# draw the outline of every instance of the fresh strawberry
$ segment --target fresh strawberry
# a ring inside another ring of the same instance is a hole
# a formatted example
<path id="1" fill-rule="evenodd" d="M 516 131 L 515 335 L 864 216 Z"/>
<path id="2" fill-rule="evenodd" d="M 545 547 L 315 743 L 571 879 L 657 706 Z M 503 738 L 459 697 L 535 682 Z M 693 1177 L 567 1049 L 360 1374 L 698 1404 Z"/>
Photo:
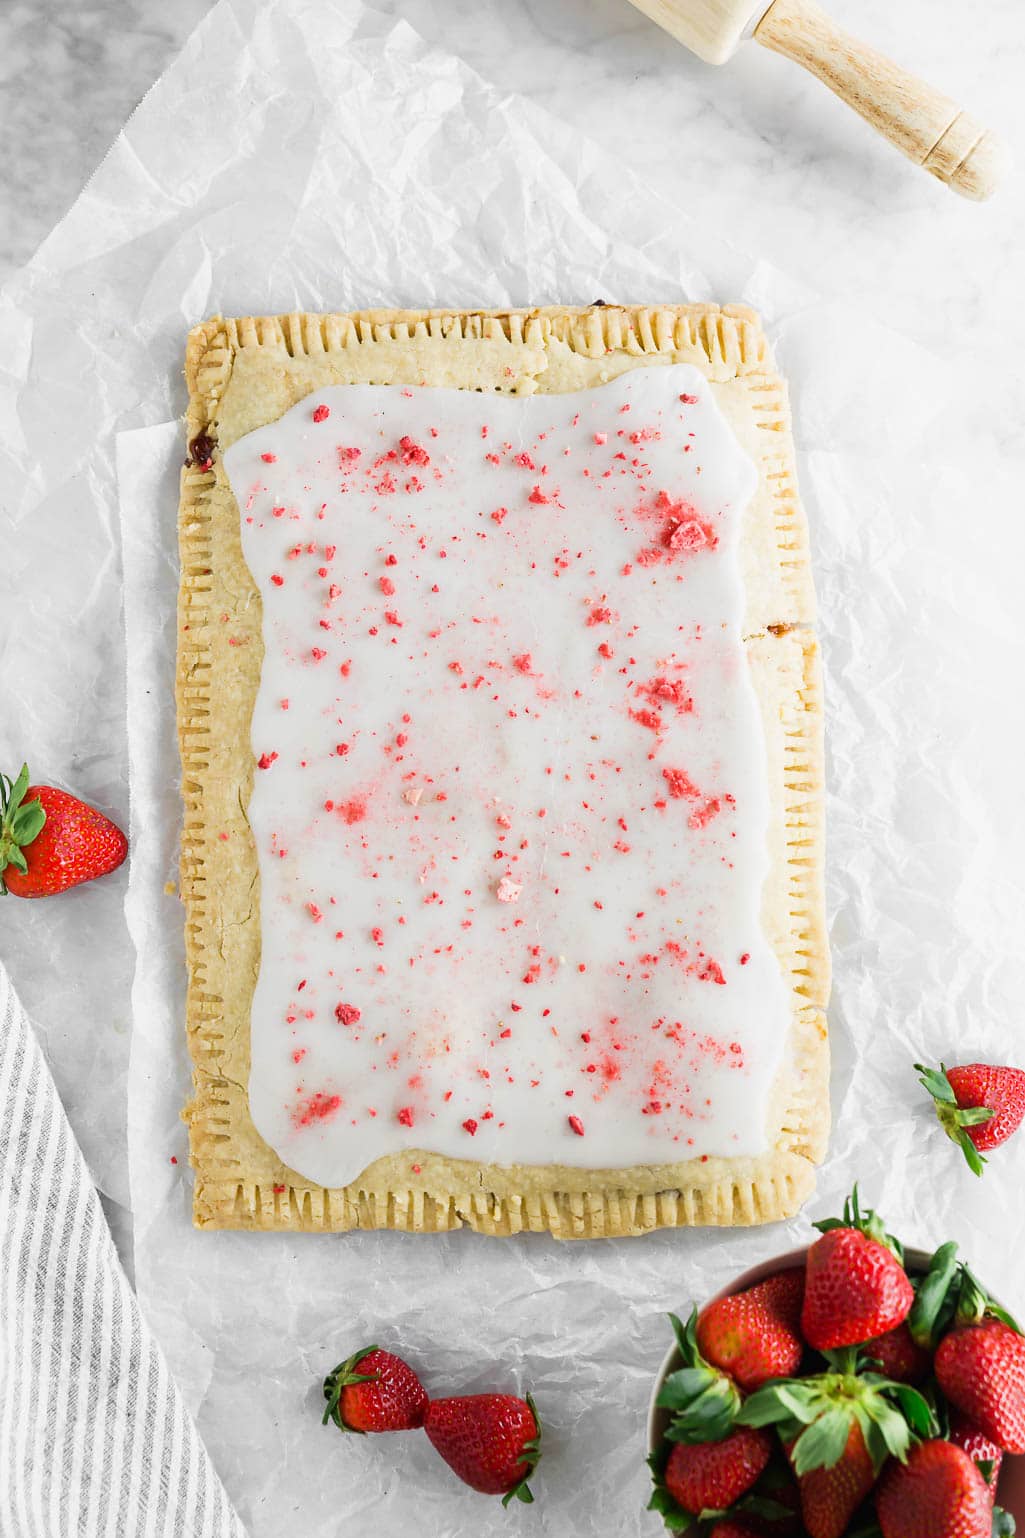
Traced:
<path id="1" fill-rule="evenodd" d="M 799 1268 L 776 1273 L 757 1285 L 707 1306 L 698 1317 L 695 1336 L 701 1353 L 708 1362 L 729 1374 L 745 1392 L 753 1391 L 772 1378 L 787 1377 L 797 1373 L 805 1347 L 799 1332 L 805 1278 Z"/>
<path id="2" fill-rule="evenodd" d="M 712 1527 L 708 1529 L 708 1538 L 765 1538 L 766 1527 L 756 1519 L 735 1515 L 729 1515 L 715 1521 Z"/>
<path id="3" fill-rule="evenodd" d="M 935 1435 L 935 1422 L 927 1403 L 911 1385 L 888 1381 L 875 1372 L 860 1370 L 866 1365 L 852 1349 L 826 1354 L 830 1371 L 813 1376 L 771 1382 L 747 1399 L 737 1418 L 740 1424 L 777 1427 L 798 1483 L 804 1526 L 813 1538 L 839 1538 L 870 1491 L 887 1457 L 905 1458 L 914 1435 Z"/>
<path id="4" fill-rule="evenodd" d="M 356 1353 L 334 1369 L 324 1381 L 324 1393 L 327 1403 L 323 1418 L 324 1425 L 330 1418 L 341 1430 L 360 1433 L 397 1431 L 418 1428 L 423 1425 L 429 1399 L 417 1375 L 400 1357 L 371 1345 Z"/>
<path id="5" fill-rule="evenodd" d="M 991 1500 L 985 1482 L 972 1461 L 961 1449 L 946 1441 L 931 1440 L 919 1444 L 909 1454 L 904 1464 L 893 1464 L 882 1477 L 876 1498 L 876 1509 L 884 1538 L 989 1538 L 992 1522 Z"/>
<path id="6" fill-rule="evenodd" d="M 894 1329 L 864 1343 L 861 1349 L 862 1355 L 873 1363 L 884 1376 L 891 1380 L 916 1385 L 922 1383 L 929 1374 L 932 1366 L 932 1352 L 914 1342 L 906 1321 Z"/>
<path id="7" fill-rule="evenodd" d="M 978 1426 L 955 1411 L 950 1418 L 949 1440 L 963 1451 L 979 1467 L 989 1492 L 991 1506 L 995 1500 L 996 1488 L 1004 1455 L 1003 1449 L 986 1436 Z"/>
<path id="8" fill-rule="evenodd" d="M 119 828 L 101 813 L 61 789 L 30 785 L 27 765 L 13 781 L 0 774 L 0 894 L 7 892 L 26 898 L 45 897 L 106 874 L 118 867 L 127 856 L 127 840 Z"/>
<path id="9" fill-rule="evenodd" d="M 973 1063 L 948 1069 L 942 1063 L 938 1071 L 921 1064 L 915 1065 L 922 1084 L 933 1097 L 938 1118 L 949 1138 L 960 1146 L 974 1174 L 981 1175 L 986 1162 L 983 1153 L 1001 1145 L 1018 1129 L 1025 1117 L 1025 1070 L 1007 1066 Z"/>
<path id="10" fill-rule="evenodd" d="M 1025 1454 L 1025 1338 L 1001 1318 L 983 1317 L 979 1323 L 959 1324 L 941 1341 L 936 1353 L 935 1370 L 939 1385 L 948 1400 L 1007 1453 Z"/>
<path id="11" fill-rule="evenodd" d="M 676 1443 L 673 1447 L 664 1471 L 664 1484 L 674 1501 L 687 1512 L 695 1516 L 706 1510 L 724 1510 L 730 1507 L 751 1489 L 768 1464 L 773 1450 L 772 1438 L 763 1430 L 740 1426 L 720 1441 L 697 1444 Z"/>
<path id="12" fill-rule="evenodd" d="M 804 1337 L 816 1350 L 831 1350 L 860 1344 L 897 1327 L 907 1316 L 914 1300 L 914 1291 L 900 1259 L 898 1242 L 884 1232 L 882 1224 L 874 1212 L 860 1213 L 857 1188 L 845 1205 L 844 1220 L 830 1220 L 816 1225 L 824 1235 L 808 1250 L 804 1299 L 801 1320 Z"/>
<path id="13" fill-rule="evenodd" d="M 802 1519 L 810 1538 L 842 1538 L 855 1512 L 871 1491 L 876 1481 L 877 1472 L 866 1446 L 861 1428 L 856 1421 L 852 1421 L 840 1456 L 833 1465 L 814 1468 L 799 1477 Z"/>
<path id="14" fill-rule="evenodd" d="M 423 1427 L 434 1448 L 462 1480 L 472 1488 L 485 1494 L 502 1495 L 504 1506 L 514 1497 L 529 1504 L 533 1498 L 527 1483 L 540 1457 L 541 1428 L 532 1400 L 504 1394 L 490 1393 L 430 1401 Z"/>

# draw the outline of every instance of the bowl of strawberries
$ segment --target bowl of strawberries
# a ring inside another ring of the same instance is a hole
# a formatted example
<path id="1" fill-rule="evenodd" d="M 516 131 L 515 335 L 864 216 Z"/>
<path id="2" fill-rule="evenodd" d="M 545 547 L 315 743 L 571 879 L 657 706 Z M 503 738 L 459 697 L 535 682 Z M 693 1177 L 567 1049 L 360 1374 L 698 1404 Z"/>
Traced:
<path id="1" fill-rule="evenodd" d="M 654 1389 L 647 1432 L 654 1489 L 650 1503 L 670 1532 L 717 1538 L 1006 1538 L 1025 1517 L 1025 1338 L 1015 1320 L 985 1290 L 948 1242 L 932 1254 L 903 1248 L 873 1211 L 861 1209 L 856 1188 L 841 1217 L 818 1224 L 821 1236 L 815 1243 L 752 1269 L 684 1321 L 671 1314 L 675 1339 Z"/>

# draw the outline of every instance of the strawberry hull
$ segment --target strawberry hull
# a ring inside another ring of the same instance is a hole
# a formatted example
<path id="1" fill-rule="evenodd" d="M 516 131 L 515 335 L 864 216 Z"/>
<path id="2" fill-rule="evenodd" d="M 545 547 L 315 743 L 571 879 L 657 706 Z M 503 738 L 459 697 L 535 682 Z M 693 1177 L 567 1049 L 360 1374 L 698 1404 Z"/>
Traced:
<path id="1" fill-rule="evenodd" d="M 999 1504 L 1015 1518 L 1020 1533 L 1025 1533 L 1025 1456 L 1006 1455 L 1001 1468 L 996 1497 Z M 671 1412 L 659 1407 L 656 1402 L 666 1378 L 681 1366 L 679 1353 L 675 1344 L 667 1354 L 656 1377 L 649 1406 L 647 1429 L 648 1452 L 655 1454 L 663 1447 Z M 791 1269 L 798 1270 L 805 1267 L 808 1250 L 803 1248 L 770 1259 L 740 1275 L 708 1301 L 709 1304 L 752 1287 L 778 1272 Z M 924 1274 L 928 1269 L 930 1254 L 916 1249 L 908 1249 L 905 1254 L 905 1267 L 910 1274 Z M 659 1519 L 651 1515 L 651 1532 L 657 1532 Z"/>

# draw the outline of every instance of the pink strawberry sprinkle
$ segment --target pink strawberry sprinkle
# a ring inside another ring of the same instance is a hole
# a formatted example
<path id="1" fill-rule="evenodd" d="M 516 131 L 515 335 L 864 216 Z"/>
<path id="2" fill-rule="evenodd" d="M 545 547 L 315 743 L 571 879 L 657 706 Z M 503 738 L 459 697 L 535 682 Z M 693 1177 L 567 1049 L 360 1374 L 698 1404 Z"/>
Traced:
<path id="1" fill-rule="evenodd" d="M 400 444 L 402 463 L 407 466 L 414 464 L 425 466 L 430 464 L 430 457 L 424 448 L 407 435 L 400 438 Z"/>
<path id="2" fill-rule="evenodd" d="M 698 787 L 694 785 L 684 770 L 676 768 L 664 768 L 661 773 L 666 782 L 671 796 L 675 798 L 697 799 L 700 795 Z"/>
<path id="3" fill-rule="evenodd" d="M 337 1094 L 329 1095 L 319 1090 L 299 1104 L 292 1113 L 292 1120 L 295 1128 L 304 1128 L 319 1120 L 326 1120 L 331 1118 L 342 1105 L 341 1097 Z"/>

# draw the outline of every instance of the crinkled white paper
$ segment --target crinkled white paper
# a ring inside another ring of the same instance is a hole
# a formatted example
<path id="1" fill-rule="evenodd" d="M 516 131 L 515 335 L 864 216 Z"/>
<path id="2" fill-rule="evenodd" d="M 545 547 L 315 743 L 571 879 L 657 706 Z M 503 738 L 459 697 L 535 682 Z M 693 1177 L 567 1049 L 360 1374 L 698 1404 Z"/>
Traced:
<path id="1" fill-rule="evenodd" d="M 137 949 L 128 1122 L 139 1293 L 252 1538 L 488 1534 L 516 1530 L 598 1537 L 658 1532 L 645 1513 L 644 1418 L 652 1377 L 669 1339 L 663 1311 L 709 1294 L 740 1269 L 804 1240 L 809 1220 L 751 1233 L 660 1233 L 644 1239 L 561 1246 L 545 1237 L 265 1236 L 194 1233 L 180 1107 L 186 1095 L 181 908 L 164 884 L 174 879 L 179 811 L 171 693 L 176 575 L 175 513 L 184 330 L 207 314 L 327 307 L 748 298 L 766 313 L 792 386 L 803 489 L 811 519 L 827 679 L 830 794 L 829 902 L 834 942 L 834 1143 L 810 1215 L 835 1211 L 855 1177 L 897 1231 L 925 1245 L 955 1235 L 994 1289 L 1020 1306 L 1025 1138 L 1005 1149 L 978 1184 L 932 1125 L 910 1066 L 915 1057 L 1024 1056 L 1022 586 L 1025 534 L 1016 466 L 976 454 L 958 423 L 979 420 L 1001 382 L 963 377 L 869 318 L 815 305 L 536 110 L 498 95 L 453 57 L 426 48 L 410 30 L 348 0 L 222 0 L 133 119 L 79 202 L 6 295 L 0 317 L 5 463 L 17 540 L 7 545 L 8 583 L 22 592 L 19 628 L 0 618 L 6 704 L 1 745 L 9 759 L 21 744 L 116 811 L 126 807 L 120 599 L 127 619 L 132 858 L 127 920 Z M 3 944 L 26 1002 L 42 1020 L 71 1116 L 104 1188 L 124 1200 L 123 1069 L 130 957 L 116 883 L 99 884 L 40 912 L 4 910 Z M 434 1393 L 532 1387 L 547 1429 L 535 1507 L 504 1512 L 454 1483 L 422 1437 L 347 1439 L 320 1425 L 320 1377 L 339 1359 L 372 1338 L 408 1354 Z"/>

